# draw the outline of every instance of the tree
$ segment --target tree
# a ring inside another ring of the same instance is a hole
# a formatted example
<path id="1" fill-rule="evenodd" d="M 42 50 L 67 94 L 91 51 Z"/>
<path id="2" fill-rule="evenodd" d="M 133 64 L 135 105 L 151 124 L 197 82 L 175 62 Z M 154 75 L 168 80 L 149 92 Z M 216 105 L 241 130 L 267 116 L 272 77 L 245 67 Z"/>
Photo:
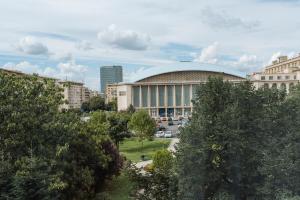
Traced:
<path id="1" fill-rule="evenodd" d="M 117 104 L 117 98 L 113 98 L 113 100 L 107 103 L 106 106 L 106 110 L 111 111 L 116 111 L 114 112 L 118 111 Z"/>
<path id="2" fill-rule="evenodd" d="M 248 82 L 241 83 L 238 85 L 234 85 L 219 78 L 210 78 L 207 84 L 201 85 L 197 93 L 194 103 L 194 110 L 191 123 L 185 127 L 180 135 L 180 141 L 176 155 L 178 164 L 177 166 L 179 177 L 179 191 L 181 199 L 212 199 L 224 192 L 232 196 L 236 199 L 243 199 L 260 197 L 260 189 L 263 183 L 263 176 L 259 170 L 263 160 L 262 142 L 264 138 L 263 122 L 264 116 L 264 106 L 259 91 L 255 91 L 252 85 Z"/>
<path id="3" fill-rule="evenodd" d="M 130 114 L 132 114 L 136 111 L 133 105 L 131 104 L 130 104 L 126 111 L 127 112 Z"/>
<path id="4" fill-rule="evenodd" d="M 110 137 L 114 142 L 117 147 L 118 149 L 119 147 L 119 143 L 121 142 L 126 138 L 130 137 L 130 133 L 128 128 L 128 124 L 130 120 L 130 115 L 126 113 L 118 113 L 114 112 L 109 114 L 108 115 L 107 119 L 109 123 L 109 128 L 108 132 Z"/>
<path id="5" fill-rule="evenodd" d="M 142 150 L 143 148 L 143 140 L 152 138 L 155 132 L 156 126 L 155 121 L 149 116 L 148 112 L 144 110 L 139 110 L 141 111 L 138 111 L 133 114 L 129 123 L 129 127 L 137 137 L 138 137 L 142 144 Z"/>
<path id="6" fill-rule="evenodd" d="M 153 164 L 154 170 L 159 172 L 160 173 L 167 175 L 173 170 L 174 159 L 172 153 L 165 149 L 156 152 L 153 157 Z"/>
<path id="7" fill-rule="evenodd" d="M 119 153 L 109 137 L 107 129 L 101 128 L 91 131 L 85 122 L 81 121 L 80 116 L 72 112 L 59 112 L 59 106 L 62 102 L 61 88 L 57 87 L 54 81 L 50 79 L 44 79 L 34 76 L 20 76 L 8 75 L 0 72 L 0 191 L 0 199 L 93 199 L 97 191 L 101 189 L 106 180 L 119 173 L 122 165 L 122 159 Z"/>
<path id="8" fill-rule="evenodd" d="M 136 183 L 137 191 L 144 191 L 136 193 L 136 199 L 140 199 L 142 200 L 146 199 L 151 200 L 151 199 L 164 200 L 174 200 L 178 199 L 177 192 L 178 191 L 177 186 L 178 180 L 174 170 L 174 159 L 172 155 L 168 150 L 162 150 L 155 153 L 153 160 L 153 169 L 148 172 L 142 172 L 138 169 L 131 166 L 131 169 L 129 169 L 129 177 Z"/>
<path id="9" fill-rule="evenodd" d="M 90 97 L 89 101 L 85 102 L 81 105 L 81 110 L 84 112 L 88 112 L 100 110 L 106 110 L 106 106 L 104 98 L 103 98 L 99 96 L 95 96 L 91 98 Z"/>

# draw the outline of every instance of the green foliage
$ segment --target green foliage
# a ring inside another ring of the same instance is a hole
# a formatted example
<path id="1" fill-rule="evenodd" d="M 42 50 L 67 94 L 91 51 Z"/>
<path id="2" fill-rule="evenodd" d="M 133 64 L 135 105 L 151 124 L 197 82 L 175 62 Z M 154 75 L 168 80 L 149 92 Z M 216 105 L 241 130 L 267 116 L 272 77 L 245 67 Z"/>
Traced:
<path id="1" fill-rule="evenodd" d="M 165 174 L 170 174 L 173 167 L 174 161 L 174 157 L 173 159 L 172 153 L 165 149 L 166 150 L 163 150 L 157 151 L 153 157 L 153 162 L 154 170 L 156 170 L 158 172 L 167 175 Z"/>
<path id="2" fill-rule="evenodd" d="M 125 139 L 125 138 L 130 137 L 130 134 L 128 128 L 128 123 L 130 119 L 130 115 L 126 113 L 106 112 L 101 111 L 97 111 L 92 113 L 88 122 L 88 126 L 89 132 L 93 132 L 97 133 L 101 135 L 106 135 L 107 133 L 109 137 L 110 137 L 117 147 L 119 147 L 119 143 Z"/>
<path id="3" fill-rule="evenodd" d="M 179 190 L 182 199 L 210 199 L 214 198 L 221 192 L 225 192 L 237 199 L 261 198 L 262 194 L 260 189 L 264 186 L 265 176 L 261 170 L 261 166 L 263 166 L 265 154 L 264 149 L 267 136 L 266 131 L 274 132 L 274 126 L 268 128 L 265 123 L 272 117 L 272 112 L 276 112 L 272 105 L 279 105 L 280 100 L 284 99 L 280 92 L 274 91 L 254 90 L 253 86 L 248 82 L 241 83 L 237 85 L 234 85 L 217 78 L 211 78 L 207 84 L 200 86 L 194 104 L 195 106 L 192 120 L 189 126 L 185 128 L 180 135 L 181 140 L 177 156 L 179 179 Z M 186 193 L 187 189 L 191 192 Z"/>
<path id="4" fill-rule="evenodd" d="M 143 145 L 143 152 L 141 152 L 141 150 L 139 146 L 139 142 L 140 143 L 138 138 L 132 137 L 133 138 L 125 139 L 120 145 L 120 151 L 127 159 L 132 161 L 133 162 L 137 162 L 141 160 L 141 156 L 142 154 L 147 158 L 152 159 L 156 151 L 167 149 L 170 143 L 170 139 L 155 138 L 155 139 L 150 141 L 146 140 Z"/>
<path id="5" fill-rule="evenodd" d="M 112 101 L 107 103 L 106 106 L 106 110 L 111 111 L 115 111 L 116 112 L 118 110 L 117 105 L 117 98 L 114 98 Z"/>
<path id="6" fill-rule="evenodd" d="M 133 165 L 129 165 L 127 168 L 127 172 L 129 177 L 131 181 L 135 183 L 136 189 L 138 191 L 135 195 L 135 199 L 144 200 L 150 200 L 154 199 L 159 200 L 173 200 L 178 199 L 177 191 L 178 191 L 177 185 L 178 181 L 177 177 L 173 170 L 169 171 L 171 172 L 166 174 L 159 170 L 152 170 L 146 173 L 137 168 Z M 169 168 L 173 169 L 173 165 Z"/>
<path id="7" fill-rule="evenodd" d="M 106 106 L 104 98 L 103 98 L 99 96 L 95 96 L 93 97 L 88 101 L 83 103 L 81 107 L 81 108 L 84 112 L 88 112 L 100 110 L 105 110 L 106 108 Z"/>
<path id="8" fill-rule="evenodd" d="M 111 141 L 106 128 L 99 128 L 94 130 L 81 120 L 79 116 L 73 112 L 59 112 L 59 106 L 62 102 L 61 90 L 55 85 L 54 81 L 31 76 L 18 77 L 0 73 L 0 192 L 0 199 L 93 199 L 98 190 L 102 188 L 105 181 L 113 176 L 118 174 L 122 165 L 122 160 L 116 148 Z"/>
<path id="9" fill-rule="evenodd" d="M 133 105 L 131 104 L 130 104 L 126 111 L 127 113 L 131 114 L 135 113 L 136 110 L 135 109 Z"/>
<path id="10" fill-rule="evenodd" d="M 147 138 L 148 139 L 153 137 L 155 132 L 156 125 L 154 120 L 151 118 L 146 110 L 141 110 L 139 111 L 138 111 L 133 114 L 129 123 L 129 128 L 134 132 L 135 136 L 136 136 L 142 141 Z"/>
<path id="11" fill-rule="evenodd" d="M 109 128 L 108 132 L 110 137 L 114 142 L 117 147 L 119 148 L 119 143 L 123 141 L 124 139 L 129 137 L 131 136 L 128 128 L 128 124 L 130 120 L 130 115 L 126 113 L 120 113 L 112 112 L 108 114 L 107 119 L 109 123 Z"/>

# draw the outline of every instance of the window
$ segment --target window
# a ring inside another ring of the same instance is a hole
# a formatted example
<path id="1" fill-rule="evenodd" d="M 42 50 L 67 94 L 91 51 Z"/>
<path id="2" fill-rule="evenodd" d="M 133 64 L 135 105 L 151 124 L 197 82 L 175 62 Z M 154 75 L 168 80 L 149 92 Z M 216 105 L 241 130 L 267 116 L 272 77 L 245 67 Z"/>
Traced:
<path id="1" fill-rule="evenodd" d="M 190 98 L 190 85 L 184 85 L 184 106 L 190 106 L 191 101 Z"/>
<path id="2" fill-rule="evenodd" d="M 126 96 L 126 91 L 119 91 L 119 96 Z"/>
<path id="3" fill-rule="evenodd" d="M 277 76 L 277 80 L 281 80 L 281 76 Z"/>
<path id="4" fill-rule="evenodd" d="M 280 85 L 280 89 L 285 90 L 286 90 L 286 85 L 287 84 L 283 83 Z"/>
<path id="5" fill-rule="evenodd" d="M 261 80 L 265 80 L 265 76 L 261 76 Z"/>
<path id="6" fill-rule="evenodd" d="M 297 76 L 295 74 L 294 76 L 294 80 L 296 80 Z"/>
<path id="7" fill-rule="evenodd" d="M 269 84 L 268 83 L 264 83 L 263 88 L 267 89 L 268 87 L 269 89 Z"/>
<path id="8" fill-rule="evenodd" d="M 150 95 L 151 107 L 156 107 L 157 105 L 157 98 L 156 100 L 157 96 L 157 86 L 150 86 Z"/>
<path id="9" fill-rule="evenodd" d="M 159 105 L 160 107 L 165 106 L 165 87 L 163 84 L 162 86 L 158 86 L 159 98 Z"/>
<path id="10" fill-rule="evenodd" d="M 141 87 L 142 97 L 142 106 L 144 107 L 148 107 L 148 86 L 143 86 Z"/>
<path id="11" fill-rule="evenodd" d="M 138 86 L 134 86 L 133 89 L 133 106 L 136 107 L 140 107 L 140 87 Z"/>
<path id="12" fill-rule="evenodd" d="M 173 97 L 174 91 L 173 93 L 174 89 L 174 86 L 170 85 L 168 85 L 167 88 L 167 98 L 168 96 L 167 102 L 168 106 L 173 106 L 174 104 L 173 99 L 175 98 Z"/>
<path id="13" fill-rule="evenodd" d="M 287 80 L 291 78 L 289 76 L 285 76 L 286 81 Z"/>
<path id="14" fill-rule="evenodd" d="M 273 76 L 269 76 L 269 80 L 273 80 Z"/>
<path id="15" fill-rule="evenodd" d="M 176 106 L 181 106 L 182 104 L 182 85 L 176 85 L 175 88 L 175 94 Z"/>

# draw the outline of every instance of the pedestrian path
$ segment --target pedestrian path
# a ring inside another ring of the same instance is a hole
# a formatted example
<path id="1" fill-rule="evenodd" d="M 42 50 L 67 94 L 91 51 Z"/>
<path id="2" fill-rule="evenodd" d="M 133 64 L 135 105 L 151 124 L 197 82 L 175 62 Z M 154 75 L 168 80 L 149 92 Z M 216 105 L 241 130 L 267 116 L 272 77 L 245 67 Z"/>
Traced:
<path id="1" fill-rule="evenodd" d="M 179 143 L 179 139 L 177 138 L 172 138 L 168 148 L 167 147 L 168 151 L 175 153 L 173 152 L 176 152 L 176 144 Z M 149 164 L 150 164 L 154 161 L 150 160 L 146 160 L 148 161 L 142 161 L 135 164 L 136 167 L 139 168 L 143 168 Z"/>

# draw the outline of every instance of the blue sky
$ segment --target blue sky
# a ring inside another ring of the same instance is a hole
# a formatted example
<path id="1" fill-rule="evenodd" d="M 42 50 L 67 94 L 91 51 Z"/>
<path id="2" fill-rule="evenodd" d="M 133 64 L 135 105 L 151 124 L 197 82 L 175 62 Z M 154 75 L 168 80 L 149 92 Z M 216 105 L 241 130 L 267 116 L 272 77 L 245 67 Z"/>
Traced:
<path id="1" fill-rule="evenodd" d="M 298 55 L 300 43 L 300 0 L 212 0 L 208 1 L 196 0 L 183 1 L 179 0 L 74 0 L 8 0 L 0 2 L 0 67 L 10 69 L 18 70 L 29 73 L 38 73 L 42 75 L 84 82 L 88 87 L 99 90 L 99 67 L 103 65 L 123 65 L 125 81 L 132 81 L 137 78 L 150 74 L 172 70 L 209 67 L 224 71 L 234 71 L 242 75 L 260 70 L 278 55 L 284 54 L 292 57 Z M 179 64 L 183 60 L 193 62 L 189 64 Z"/>

